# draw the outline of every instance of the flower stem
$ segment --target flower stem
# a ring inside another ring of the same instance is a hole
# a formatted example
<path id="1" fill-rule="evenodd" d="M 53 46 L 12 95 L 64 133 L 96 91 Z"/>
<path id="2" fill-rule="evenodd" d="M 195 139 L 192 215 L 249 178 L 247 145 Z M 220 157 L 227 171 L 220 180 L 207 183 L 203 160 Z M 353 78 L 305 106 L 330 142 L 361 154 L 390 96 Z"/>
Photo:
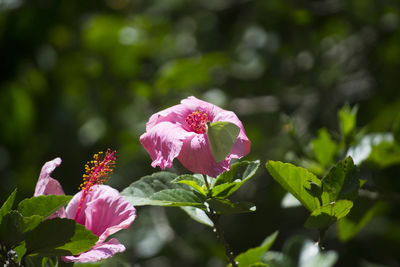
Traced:
<path id="1" fill-rule="evenodd" d="M 220 215 L 215 212 L 211 207 L 208 207 L 207 215 L 213 223 L 213 232 L 214 232 L 216 236 L 218 241 L 224 246 L 226 256 L 227 256 L 228 260 L 231 264 L 232 267 L 238 267 L 237 263 L 235 261 L 233 252 L 230 250 L 230 246 L 229 245 L 226 241 L 224 237 L 223 232 L 221 228 L 219 223 L 219 219 Z M 209 184 L 206 175 L 203 175 L 204 180 L 206 188 L 210 198 L 211 194 L 210 186 Z"/>
<path id="2" fill-rule="evenodd" d="M 321 251 L 325 250 L 325 247 L 324 249 L 322 242 L 323 244 L 323 240 L 325 235 L 326 229 L 320 229 L 319 232 L 319 237 L 317 243 L 320 250 Z"/>
<path id="3" fill-rule="evenodd" d="M 220 215 L 216 214 L 211 208 L 208 214 L 209 217 L 213 223 L 213 232 L 214 232 L 216 236 L 218 241 L 224 246 L 226 256 L 231 264 L 232 267 L 236 267 L 238 266 L 236 262 L 235 261 L 233 252 L 230 250 L 230 246 L 229 245 L 226 241 L 224 237 L 223 232 L 221 228 L 219 223 L 219 219 Z"/>
<path id="4" fill-rule="evenodd" d="M 210 187 L 207 179 L 207 176 L 203 174 L 203 178 L 205 183 L 206 189 L 208 191 L 210 191 Z"/>

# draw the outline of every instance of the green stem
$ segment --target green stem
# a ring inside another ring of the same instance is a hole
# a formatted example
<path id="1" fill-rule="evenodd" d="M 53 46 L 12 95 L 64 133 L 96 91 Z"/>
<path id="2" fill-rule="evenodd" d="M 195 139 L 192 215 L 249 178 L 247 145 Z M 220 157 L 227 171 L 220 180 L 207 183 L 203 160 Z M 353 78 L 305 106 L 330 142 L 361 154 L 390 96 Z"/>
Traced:
<path id="1" fill-rule="evenodd" d="M 324 240 L 325 233 L 327 229 L 320 229 L 319 232 L 319 237 L 317 243 L 320 250 L 321 251 L 325 250 L 325 249 L 322 244 L 323 242 L 323 238 Z"/>
<path id="2" fill-rule="evenodd" d="M 203 178 L 205 183 L 206 189 L 208 192 L 210 191 L 210 187 L 207 179 L 207 176 L 203 174 Z"/>
<path id="3" fill-rule="evenodd" d="M 209 217 L 213 223 L 213 232 L 214 232 L 216 236 L 218 241 L 224 246 L 226 257 L 227 255 L 228 260 L 231 264 L 232 267 L 236 267 L 238 266 L 236 262 L 235 261 L 233 252 L 230 250 L 230 246 L 229 245 L 226 241 L 224 237 L 223 232 L 221 228 L 219 223 L 219 219 L 220 215 L 216 214 L 211 208 L 209 213 L 208 211 L 208 214 Z"/>
<path id="4" fill-rule="evenodd" d="M 238 267 L 237 263 L 235 261 L 233 252 L 230 250 L 230 246 L 229 245 L 226 241 L 224 237 L 223 232 L 221 228 L 219 223 L 219 219 L 220 215 L 219 215 L 210 207 L 209 206 L 207 213 L 208 216 L 213 223 L 213 232 L 214 232 L 216 236 L 218 241 L 222 244 L 225 250 L 225 253 L 227 257 L 229 262 L 230 262 L 232 267 Z M 206 175 L 203 175 L 203 177 L 208 194 L 209 197 L 211 197 L 211 193 L 210 186 L 207 179 Z"/>

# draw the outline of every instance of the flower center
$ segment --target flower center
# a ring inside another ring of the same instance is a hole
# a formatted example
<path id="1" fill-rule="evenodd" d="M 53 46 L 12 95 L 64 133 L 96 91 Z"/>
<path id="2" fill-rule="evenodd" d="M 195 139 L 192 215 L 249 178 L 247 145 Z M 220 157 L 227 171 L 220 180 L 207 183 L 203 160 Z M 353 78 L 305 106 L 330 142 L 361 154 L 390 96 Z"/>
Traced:
<path id="1" fill-rule="evenodd" d="M 83 203 L 86 197 L 91 190 L 93 186 L 102 184 L 108 181 L 110 172 L 111 174 L 115 166 L 115 162 L 117 158 L 116 151 L 111 152 L 109 148 L 105 154 L 101 152 L 94 154 L 93 160 L 89 161 L 85 166 L 85 174 L 83 174 L 83 183 L 80 185 L 79 190 L 82 190 L 82 194 L 78 208 L 75 217 L 75 221 L 77 221 L 82 208 Z"/>
<path id="2" fill-rule="evenodd" d="M 190 129 L 196 133 L 201 134 L 205 133 L 207 125 L 208 117 L 206 113 L 199 111 L 194 111 L 186 117 L 186 121 Z"/>

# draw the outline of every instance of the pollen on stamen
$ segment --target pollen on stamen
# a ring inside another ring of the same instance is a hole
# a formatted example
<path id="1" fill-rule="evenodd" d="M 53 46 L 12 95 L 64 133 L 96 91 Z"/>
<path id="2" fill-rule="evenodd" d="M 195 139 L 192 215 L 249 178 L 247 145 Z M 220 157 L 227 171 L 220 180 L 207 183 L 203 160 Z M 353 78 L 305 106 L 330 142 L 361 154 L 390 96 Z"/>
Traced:
<path id="1" fill-rule="evenodd" d="M 201 111 L 194 111 L 185 118 L 186 122 L 191 130 L 196 133 L 201 134 L 205 133 L 206 131 L 207 124 L 208 120 L 208 118 L 207 114 Z"/>
<path id="2" fill-rule="evenodd" d="M 112 151 L 109 148 L 104 155 L 103 151 L 93 155 L 93 160 L 89 161 L 85 165 L 85 172 L 83 175 L 83 182 L 78 189 L 82 191 L 80 202 L 75 216 L 75 220 L 77 220 L 81 211 L 83 203 L 88 193 L 92 191 L 92 187 L 96 185 L 98 186 L 109 180 L 109 174 L 112 173 L 115 166 L 115 162 L 117 158 L 116 151 Z"/>

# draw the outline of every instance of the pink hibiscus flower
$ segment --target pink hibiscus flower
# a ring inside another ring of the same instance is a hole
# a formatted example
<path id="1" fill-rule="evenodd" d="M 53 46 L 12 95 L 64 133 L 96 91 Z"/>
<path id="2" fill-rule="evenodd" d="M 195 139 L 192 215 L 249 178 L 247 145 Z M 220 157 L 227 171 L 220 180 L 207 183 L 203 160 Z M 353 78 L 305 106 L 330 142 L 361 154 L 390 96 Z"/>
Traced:
<path id="1" fill-rule="evenodd" d="M 96 153 L 93 160 L 85 166 L 86 172 L 84 176 L 84 182 L 81 186 L 82 190 L 75 195 L 65 209 L 61 209 L 50 217 L 57 217 L 73 219 L 78 223 L 83 225 L 89 230 L 99 237 L 96 245 L 89 250 L 79 255 L 61 257 L 64 262 L 92 262 L 101 260 L 112 256 L 117 253 L 125 251 L 125 246 L 119 243 L 117 239 L 113 238 L 107 241 L 106 240 L 109 236 L 122 229 L 128 229 L 136 216 L 136 210 L 128 201 L 124 200 L 118 191 L 106 185 L 102 185 L 114 166 L 116 157 L 114 152 L 108 150 L 103 159 Z M 51 161 L 46 162 L 42 168 L 38 182 L 35 189 L 35 196 L 53 194 L 60 195 L 64 194 L 61 186 L 58 181 L 50 177 L 55 168 L 61 164 L 61 158 L 56 158 Z"/>
<path id="2" fill-rule="evenodd" d="M 195 173 L 206 174 L 213 177 L 217 177 L 221 173 L 230 169 L 230 161 L 235 158 L 239 159 L 249 153 L 251 144 L 247 137 L 243 126 L 241 122 L 233 112 L 225 110 L 209 103 L 191 96 L 183 100 L 179 104 L 166 109 L 152 115 L 146 125 L 146 132 L 140 137 L 140 141 L 153 160 L 152 165 L 154 167 L 159 166 L 163 169 L 171 167 L 174 159 L 177 157 L 184 167 Z M 226 158 L 220 162 L 216 162 L 213 157 L 206 132 L 207 122 L 216 122 L 219 121 L 225 121 L 233 123 L 239 127 L 240 131 L 236 141 L 233 146 L 232 150 Z"/>

